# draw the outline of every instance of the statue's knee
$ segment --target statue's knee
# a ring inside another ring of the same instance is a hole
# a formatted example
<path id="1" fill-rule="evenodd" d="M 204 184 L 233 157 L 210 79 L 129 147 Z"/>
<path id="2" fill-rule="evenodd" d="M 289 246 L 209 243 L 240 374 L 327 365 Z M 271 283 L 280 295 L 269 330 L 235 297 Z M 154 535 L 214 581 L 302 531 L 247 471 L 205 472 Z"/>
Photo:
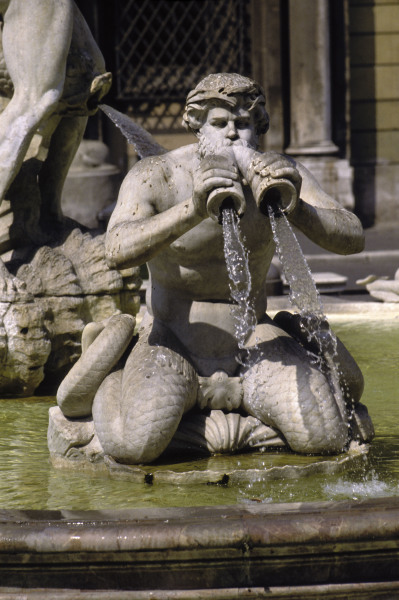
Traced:
<path id="1" fill-rule="evenodd" d="M 57 104 L 61 99 L 62 95 L 62 89 L 57 88 L 53 88 L 44 92 L 40 98 L 37 103 L 36 109 L 38 116 L 40 120 L 51 113 L 55 108 Z"/>
<path id="2" fill-rule="evenodd" d="M 325 428 L 320 431 L 308 432 L 308 435 L 298 436 L 292 440 L 287 440 L 291 449 L 295 452 L 310 455 L 318 455 L 339 454 L 345 450 L 349 441 L 349 430 L 348 423 L 341 421 L 331 427 Z"/>
<path id="3" fill-rule="evenodd" d="M 125 464 L 148 464 L 159 458 L 165 448 L 159 448 L 159 446 L 150 439 L 146 442 L 139 440 L 135 443 L 128 444 L 122 435 L 119 445 L 115 445 L 111 455 L 118 462 Z"/>
<path id="4" fill-rule="evenodd" d="M 86 352 L 89 347 L 94 341 L 98 336 L 104 328 L 104 323 L 100 322 L 89 322 L 84 328 L 82 334 L 82 340 L 81 344 L 82 348 L 82 353 Z"/>

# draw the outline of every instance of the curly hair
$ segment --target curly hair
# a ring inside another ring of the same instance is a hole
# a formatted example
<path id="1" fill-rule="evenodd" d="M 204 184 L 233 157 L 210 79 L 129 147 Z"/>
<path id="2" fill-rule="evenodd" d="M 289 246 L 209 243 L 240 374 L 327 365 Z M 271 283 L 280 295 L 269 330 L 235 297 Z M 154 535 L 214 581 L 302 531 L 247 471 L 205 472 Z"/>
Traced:
<path id="1" fill-rule="evenodd" d="M 239 103 L 250 112 L 254 112 L 255 127 L 257 136 L 267 132 L 269 126 L 269 117 L 266 111 L 264 92 L 260 85 L 253 80 L 235 73 L 218 73 L 206 76 L 187 96 L 183 120 L 183 127 L 195 134 L 202 126 L 210 109 L 217 106 L 227 106 L 233 108 Z"/>

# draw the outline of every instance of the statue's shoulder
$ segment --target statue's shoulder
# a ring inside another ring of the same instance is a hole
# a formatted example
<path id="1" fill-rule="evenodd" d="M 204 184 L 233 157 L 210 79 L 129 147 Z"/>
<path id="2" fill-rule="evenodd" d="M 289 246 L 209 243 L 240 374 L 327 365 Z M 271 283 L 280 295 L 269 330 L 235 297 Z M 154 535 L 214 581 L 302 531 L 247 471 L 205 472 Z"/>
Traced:
<path id="1" fill-rule="evenodd" d="M 161 155 L 155 155 L 143 158 L 136 163 L 131 170 L 132 175 L 139 176 L 146 176 L 150 172 L 152 176 L 167 173 L 172 169 L 181 167 L 184 169 L 190 169 L 197 155 L 197 144 L 191 144 L 167 152 Z"/>
<path id="2" fill-rule="evenodd" d="M 189 145 L 183 146 L 168 152 L 162 156 L 166 161 L 167 165 L 173 167 L 180 167 L 191 170 L 195 161 L 198 160 L 197 155 L 198 144 L 191 144 Z"/>

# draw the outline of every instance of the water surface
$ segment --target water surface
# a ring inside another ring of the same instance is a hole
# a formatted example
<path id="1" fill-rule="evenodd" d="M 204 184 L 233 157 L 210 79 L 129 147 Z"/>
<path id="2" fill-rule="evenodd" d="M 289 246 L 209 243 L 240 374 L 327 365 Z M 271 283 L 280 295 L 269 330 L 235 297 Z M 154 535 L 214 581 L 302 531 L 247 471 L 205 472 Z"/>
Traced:
<path id="1" fill-rule="evenodd" d="M 0 400 L 0 508 L 56 509 L 65 508 L 74 510 L 231 504 L 246 503 L 333 500 L 399 495 L 399 389 L 397 376 L 399 360 L 399 320 L 357 321 L 332 323 L 335 330 L 358 361 L 364 374 L 366 385 L 363 400 L 367 406 L 375 424 L 376 436 L 367 457 L 354 467 L 334 476 L 314 475 L 305 479 L 267 482 L 254 482 L 239 486 L 198 485 L 190 486 L 134 484 L 129 482 L 113 480 L 107 477 L 55 469 L 50 465 L 46 437 L 49 409 L 56 401 L 48 397 L 12 400 L 8 399 Z M 213 457 L 192 463 L 184 462 L 174 466 L 180 470 L 214 468 L 222 468 L 233 461 L 238 468 L 259 468 L 287 463 L 305 465 L 318 460 L 312 457 L 273 453 L 264 454 Z"/>

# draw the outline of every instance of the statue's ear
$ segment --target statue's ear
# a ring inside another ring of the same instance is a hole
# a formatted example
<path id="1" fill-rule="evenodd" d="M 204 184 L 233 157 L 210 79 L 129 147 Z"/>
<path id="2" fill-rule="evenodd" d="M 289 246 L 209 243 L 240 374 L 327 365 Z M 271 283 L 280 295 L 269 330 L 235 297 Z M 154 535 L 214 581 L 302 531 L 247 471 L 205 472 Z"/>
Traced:
<path id="1" fill-rule="evenodd" d="M 198 133 L 204 122 L 204 111 L 203 107 L 192 105 L 187 107 L 183 115 L 183 124 L 187 130 L 192 131 L 198 137 Z"/>

